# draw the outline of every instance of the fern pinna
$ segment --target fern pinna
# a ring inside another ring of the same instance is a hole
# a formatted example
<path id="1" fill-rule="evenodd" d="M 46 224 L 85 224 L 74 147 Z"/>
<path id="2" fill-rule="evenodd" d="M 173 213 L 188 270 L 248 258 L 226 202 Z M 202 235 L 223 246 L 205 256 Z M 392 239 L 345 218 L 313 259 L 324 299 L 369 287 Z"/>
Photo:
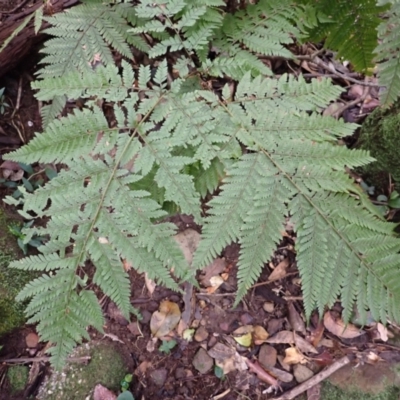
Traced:
<path id="1" fill-rule="evenodd" d="M 264 16 L 255 37 L 249 30 L 236 50 L 237 61 L 227 58 L 224 51 L 214 60 L 208 59 L 204 42 L 189 39 L 200 32 L 209 32 L 209 42 L 215 36 L 219 42 L 240 42 L 241 35 L 233 36 L 220 9 L 221 1 L 206 0 L 196 3 L 200 9 L 192 9 L 192 1 L 175 0 L 166 6 L 160 1 L 143 1 L 129 13 L 136 24 L 133 34 L 151 33 L 155 38 L 150 50 L 158 55 L 169 54 L 173 43 L 186 54 L 176 58 L 172 73 L 165 58 L 154 69 L 142 65 L 136 72 L 126 60 L 118 68 L 110 63 L 93 68 L 75 68 L 63 75 L 54 74 L 32 83 L 39 100 L 49 101 L 59 96 L 85 99 L 85 108 L 53 121 L 27 145 L 4 157 L 19 162 L 60 163 L 65 166 L 58 176 L 33 193 L 24 193 L 21 214 L 27 218 L 46 217 L 48 226 L 27 229 L 26 241 L 34 234 L 48 235 L 49 241 L 39 249 L 41 254 L 13 262 L 11 268 L 44 271 L 44 275 L 28 284 L 19 295 L 20 299 L 32 298 L 27 309 L 31 322 L 38 322 L 40 337 L 53 343 L 51 360 L 56 367 L 61 367 L 74 344 L 89 336 L 85 328 L 90 324 L 102 331 L 103 317 L 93 289 L 95 284 L 117 304 L 128 319 L 131 312 L 129 279 L 121 260 L 128 260 L 136 270 L 177 291 L 181 281 L 194 279 L 195 269 L 204 267 L 233 240 L 241 244 L 236 305 L 258 278 L 264 265 L 272 256 L 288 218 L 293 221 L 296 234 L 297 263 L 300 271 L 307 318 L 316 307 L 320 313 L 340 297 L 344 308 L 344 318 L 348 320 L 356 302 L 362 317 L 369 309 L 375 319 L 400 321 L 400 282 L 398 278 L 400 240 L 393 235 L 393 225 L 381 220 L 366 197 L 345 172 L 345 168 L 359 167 L 373 160 L 367 152 L 336 146 L 337 139 L 351 134 L 356 126 L 321 115 L 321 110 L 338 97 L 341 91 L 327 80 L 306 81 L 285 75 L 278 79 L 260 76 L 261 66 L 250 67 L 255 51 L 274 54 L 283 50 L 274 44 L 269 49 L 256 38 L 272 33 L 264 28 Z M 173 239 L 175 227 L 162 219 L 166 214 L 163 202 L 174 204 L 181 212 L 193 215 L 197 223 L 202 225 L 202 240 L 190 267 Z M 235 89 L 229 82 L 219 91 L 205 90 L 196 68 L 204 74 L 226 75 L 232 71 L 239 81 Z M 250 30 L 242 21 L 245 14 L 253 22 L 262 11 L 255 7 L 234 15 L 236 29 Z M 285 1 L 267 1 L 272 8 L 276 4 L 277 18 L 291 20 L 291 2 Z M 201 198 L 218 186 L 222 178 L 221 192 L 210 201 L 206 217 L 201 213 Z M 100 104 L 112 106 L 112 122 L 106 119 Z M 90 281 L 86 267 L 89 260 L 95 267 L 95 273 Z M 9 203 L 19 204 L 14 198 L 8 198 Z M 291 39 L 287 33 L 282 44 Z M 282 2 L 289 11 L 285 15 Z"/>

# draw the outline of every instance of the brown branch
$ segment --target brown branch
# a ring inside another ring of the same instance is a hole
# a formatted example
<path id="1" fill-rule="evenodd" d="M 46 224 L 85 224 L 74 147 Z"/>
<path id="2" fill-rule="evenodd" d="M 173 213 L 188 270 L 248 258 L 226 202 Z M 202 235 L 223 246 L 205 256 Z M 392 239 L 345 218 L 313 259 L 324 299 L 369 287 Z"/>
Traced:
<path id="1" fill-rule="evenodd" d="M 312 387 L 324 380 L 338 370 L 348 364 L 352 361 L 351 356 L 345 356 L 335 362 L 325 369 L 308 380 L 299 385 L 291 390 L 276 398 L 273 400 L 291 400 L 298 396 Z"/>

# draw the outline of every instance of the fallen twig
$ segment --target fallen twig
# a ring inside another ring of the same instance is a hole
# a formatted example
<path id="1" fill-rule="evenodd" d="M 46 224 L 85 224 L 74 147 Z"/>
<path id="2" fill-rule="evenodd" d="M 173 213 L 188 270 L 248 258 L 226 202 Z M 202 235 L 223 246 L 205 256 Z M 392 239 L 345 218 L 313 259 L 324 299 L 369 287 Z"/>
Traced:
<path id="1" fill-rule="evenodd" d="M 250 370 L 256 374 L 259 379 L 266 383 L 270 384 L 274 390 L 278 390 L 278 389 L 282 391 L 277 379 L 276 379 L 262 368 L 258 363 L 259 362 L 251 362 L 248 358 L 244 357 L 244 359 L 249 369 Z M 266 390 L 270 390 L 270 387 L 269 389 Z"/>
<path id="2" fill-rule="evenodd" d="M 0 363 L 21 364 L 29 363 L 34 362 L 46 362 L 50 361 L 50 357 L 44 356 L 42 357 L 27 357 L 15 358 L 0 360 Z M 81 357 L 74 357 L 68 358 L 67 362 L 86 362 L 90 360 L 92 358 L 89 356 L 85 356 Z"/>
<path id="3" fill-rule="evenodd" d="M 352 361 L 352 356 L 346 356 L 338 360 L 328 367 L 308 380 L 299 385 L 291 390 L 276 398 L 273 400 L 291 400 L 309 389 L 320 382 L 324 380 L 331 375 L 336 371 L 348 364 Z"/>

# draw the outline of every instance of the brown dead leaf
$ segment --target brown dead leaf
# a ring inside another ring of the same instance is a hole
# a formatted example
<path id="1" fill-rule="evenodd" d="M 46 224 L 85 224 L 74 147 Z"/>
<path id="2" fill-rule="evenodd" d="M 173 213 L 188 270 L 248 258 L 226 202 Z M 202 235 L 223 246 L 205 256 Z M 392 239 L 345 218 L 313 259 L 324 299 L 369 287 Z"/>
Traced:
<path id="1" fill-rule="evenodd" d="M 286 275 L 286 271 L 289 265 L 289 260 L 290 259 L 286 258 L 278 264 L 274 269 L 268 278 L 268 281 L 273 281 L 281 279 L 285 277 Z"/>
<path id="2" fill-rule="evenodd" d="M 215 293 L 216 291 L 224 282 L 223 278 L 221 276 L 217 275 L 218 276 L 212 276 L 209 281 L 210 281 L 210 286 L 206 288 L 206 292 L 210 294 Z"/>
<path id="3" fill-rule="evenodd" d="M 193 255 L 197 248 L 201 238 L 200 234 L 196 231 L 192 229 L 187 229 L 174 236 L 174 239 L 179 246 L 184 255 L 185 258 L 189 265 L 191 265 L 193 259 Z"/>
<path id="4" fill-rule="evenodd" d="M 226 266 L 226 262 L 224 258 L 216 258 L 213 262 L 203 269 L 202 272 L 204 275 L 200 278 L 200 282 L 203 286 L 207 287 L 212 286 L 212 285 L 210 281 L 211 278 L 220 274 L 225 270 Z"/>
<path id="5" fill-rule="evenodd" d="M 361 330 L 354 325 L 350 323 L 346 325 L 340 317 L 336 320 L 334 319 L 329 311 L 327 311 L 324 316 L 324 325 L 327 330 L 337 336 L 341 338 L 347 339 L 351 339 L 360 336 L 366 332 Z"/>
<path id="6" fill-rule="evenodd" d="M 318 347 L 323 336 L 323 335 L 325 328 L 323 322 L 320 320 L 319 319 L 316 328 L 311 331 L 310 340 L 312 344 L 314 347 Z"/>
<path id="7" fill-rule="evenodd" d="M 133 268 L 133 267 L 132 263 L 131 263 L 125 259 L 122 260 L 124 270 L 127 272 Z"/>
<path id="8" fill-rule="evenodd" d="M 288 302 L 288 317 L 291 327 L 294 331 L 303 333 L 304 335 L 306 332 L 305 325 L 303 320 L 302 318 L 295 308 L 292 302 Z"/>
<path id="9" fill-rule="evenodd" d="M 145 273 L 145 285 L 151 297 L 155 290 L 157 285 L 156 284 L 153 280 L 149 278 L 147 273 Z"/>
<path id="10" fill-rule="evenodd" d="M 177 325 L 181 317 L 181 313 L 179 307 L 176 303 L 166 300 L 161 302 L 159 309 L 159 311 L 154 312 L 151 318 L 150 324 L 150 328 L 153 335 L 154 336 L 159 338 L 168 335 Z"/>
<path id="11" fill-rule="evenodd" d="M 388 331 L 386 327 L 381 323 L 377 323 L 377 324 L 376 328 L 379 333 L 380 339 L 381 340 L 386 342 L 387 340 L 388 342 Z"/>
<path id="12" fill-rule="evenodd" d="M 303 355 L 294 347 L 290 347 L 290 348 L 285 349 L 285 358 L 283 359 L 283 363 L 291 365 L 302 363 L 301 364 L 308 362 L 307 361 Z"/>
<path id="13" fill-rule="evenodd" d="M 256 325 L 253 330 L 253 340 L 255 345 L 260 345 L 264 343 L 268 339 L 269 335 L 268 333 L 262 326 Z"/>
<path id="14" fill-rule="evenodd" d="M 295 344 L 302 353 L 307 353 L 318 354 L 318 351 L 313 346 L 300 336 L 294 332 L 290 331 L 280 331 L 274 336 L 267 339 L 266 343 L 287 344 Z"/>

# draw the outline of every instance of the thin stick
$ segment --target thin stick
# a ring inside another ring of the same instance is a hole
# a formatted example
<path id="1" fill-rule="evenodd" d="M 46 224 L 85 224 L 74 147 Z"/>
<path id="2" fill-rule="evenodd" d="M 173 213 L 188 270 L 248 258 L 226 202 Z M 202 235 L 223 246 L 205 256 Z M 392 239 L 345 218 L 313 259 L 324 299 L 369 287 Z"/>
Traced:
<path id="1" fill-rule="evenodd" d="M 15 363 L 19 364 L 35 362 L 39 362 L 43 361 L 46 362 L 50 360 L 50 357 L 44 356 L 42 357 L 36 357 L 28 358 L 30 357 L 20 358 L 14 358 L 10 359 L 0 360 L 1 363 Z M 85 362 L 90 360 L 92 358 L 89 356 L 84 356 L 82 357 L 72 357 L 67 359 L 67 361 L 76 362 Z"/>
<path id="2" fill-rule="evenodd" d="M 281 396 L 274 399 L 275 400 L 291 400 L 309 389 L 324 380 L 338 370 L 351 362 L 351 358 L 348 356 L 344 356 L 346 357 L 341 358 L 325 369 L 308 380 L 299 385 L 293 389 L 285 393 Z"/>

